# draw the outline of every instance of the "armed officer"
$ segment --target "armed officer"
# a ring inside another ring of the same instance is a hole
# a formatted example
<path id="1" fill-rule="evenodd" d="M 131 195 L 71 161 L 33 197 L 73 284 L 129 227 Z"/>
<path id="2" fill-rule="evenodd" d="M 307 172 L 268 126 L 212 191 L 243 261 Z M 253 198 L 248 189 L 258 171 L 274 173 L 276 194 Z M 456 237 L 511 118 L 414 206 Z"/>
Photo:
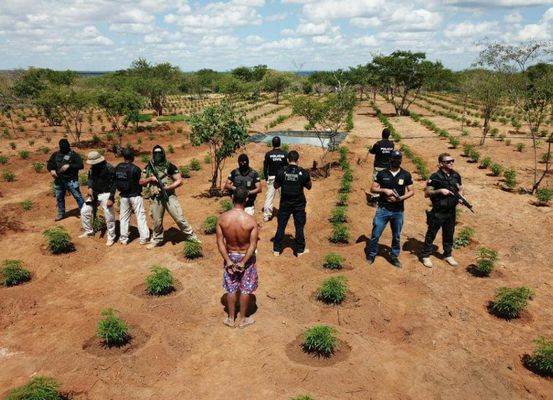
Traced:
<path id="1" fill-rule="evenodd" d="M 115 170 L 113 166 L 106 161 L 103 155 L 96 151 L 91 151 L 88 155 L 86 163 L 91 166 L 88 175 L 88 193 L 89 197 L 81 210 L 81 223 L 84 233 L 78 237 L 92 237 L 94 234 L 93 221 L 95 208 L 99 205 L 104 210 L 104 216 L 107 227 L 107 239 L 106 246 L 113 246 L 116 236 L 115 215 L 113 207 L 115 198 L 116 184 Z"/>
<path id="2" fill-rule="evenodd" d="M 76 201 L 80 210 L 84 203 L 80 188 L 78 176 L 78 171 L 84 168 L 83 162 L 81 156 L 71 150 L 70 145 L 67 139 L 63 138 L 59 140 L 59 151 L 54 152 L 49 159 L 47 163 L 47 168 L 54 180 L 54 185 L 57 207 L 57 216 L 55 222 L 65 218 L 65 200 L 66 192 L 69 191 Z"/>
<path id="3" fill-rule="evenodd" d="M 121 199 L 120 204 L 120 233 L 119 242 L 124 245 L 127 245 L 129 240 L 129 225 L 132 211 L 136 216 L 141 245 L 147 244 L 150 233 L 147 225 L 146 216 L 142 195 L 141 176 L 141 169 L 133 163 L 134 159 L 134 150 L 125 148 L 122 152 L 125 161 L 119 164 L 115 168 L 117 190 L 119 190 Z"/>
<path id="4" fill-rule="evenodd" d="M 278 224 L 273 246 L 273 255 L 279 256 L 283 249 L 282 243 L 284 238 L 285 231 L 290 215 L 293 215 L 296 234 L 295 232 L 296 254 L 298 257 L 309 252 L 305 247 L 304 227 L 306 223 L 306 198 L 304 194 L 304 188 L 309 190 L 313 187 L 308 171 L 298 166 L 299 153 L 293 150 L 288 153 L 288 161 L 289 165 L 283 168 L 277 173 L 274 184 L 275 189 L 281 188 L 281 196 L 279 209 L 277 218 Z"/>
<path id="5" fill-rule="evenodd" d="M 261 193 L 261 184 L 259 174 L 249 166 L 249 157 L 245 154 L 241 154 L 238 158 L 238 168 L 234 169 L 229 175 L 224 188 L 232 192 L 233 192 L 239 187 L 243 187 L 248 190 L 248 198 L 245 205 L 244 211 L 250 215 L 255 216 L 255 202 L 257 194 Z"/>
<path id="6" fill-rule="evenodd" d="M 401 167 L 402 153 L 396 150 L 391 153 L 389 168 L 379 172 L 371 188 L 371 192 L 379 195 L 378 207 L 375 213 L 373 221 L 373 226 L 368 255 L 367 262 L 370 265 L 374 263 L 378 248 L 378 241 L 389 221 L 392 232 L 391 257 L 391 264 L 400 269 L 402 265 L 399 259 L 400 249 L 400 237 L 404 219 L 404 201 L 414 195 L 412 178 L 410 173 Z"/>
<path id="7" fill-rule="evenodd" d="M 276 136 L 272 140 L 273 149 L 265 154 L 263 169 L 264 176 L 267 183 L 267 192 L 263 209 L 264 221 L 269 221 L 273 216 L 273 205 L 275 193 L 277 191 L 274 187 L 275 178 L 279 170 L 288 165 L 287 158 L 288 153 L 280 149 L 281 141 L 280 137 Z"/>
<path id="8" fill-rule="evenodd" d="M 428 268 L 432 268 L 433 266 L 430 256 L 433 248 L 433 242 L 440 228 L 442 229 L 442 241 L 445 261 L 454 266 L 458 265 L 457 261 L 452 257 L 452 252 L 456 219 L 456 207 L 459 201 L 455 194 L 457 192 L 463 195 L 463 190 L 461 177 L 453 168 L 454 159 L 447 153 L 441 153 L 438 158 L 438 162 L 439 170 L 431 175 L 427 183 L 425 191 L 425 197 L 430 197 L 432 204 L 432 209 L 427 212 L 427 219 L 428 229 L 425 236 L 425 241 L 421 256 L 423 265 Z"/>
<path id="9" fill-rule="evenodd" d="M 192 228 L 184 216 L 177 197 L 174 190 L 183 184 L 183 179 L 177 167 L 166 159 L 165 151 L 159 144 L 153 147 L 152 156 L 152 160 L 142 172 L 141 184 L 148 187 L 150 202 L 150 210 L 153 221 L 153 235 L 146 249 L 152 249 L 160 245 L 163 241 L 164 228 L 163 227 L 163 219 L 165 211 L 169 213 L 178 226 L 188 239 L 199 241 Z M 155 177 L 156 173 L 159 177 L 160 181 Z M 165 190 L 161 190 L 162 186 Z"/>

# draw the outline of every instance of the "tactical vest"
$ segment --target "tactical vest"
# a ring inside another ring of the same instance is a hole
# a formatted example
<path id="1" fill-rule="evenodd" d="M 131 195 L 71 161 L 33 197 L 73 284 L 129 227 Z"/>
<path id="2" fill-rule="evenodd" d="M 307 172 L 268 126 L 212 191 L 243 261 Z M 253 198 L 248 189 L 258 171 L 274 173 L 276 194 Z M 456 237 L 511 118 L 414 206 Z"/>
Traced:
<path id="1" fill-rule="evenodd" d="M 237 172 L 234 177 L 234 182 L 233 182 L 236 187 L 243 187 L 247 189 L 248 190 L 253 190 L 255 187 L 255 171 L 251 168 L 246 175 L 241 174 L 239 170 Z"/>
<path id="2" fill-rule="evenodd" d="M 295 197 L 300 198 L 303 194 L 303 187 L 302 180 L 300 174 L 306 173 L 296 166 L 288 166 L 283 169 L 284 174 L 281 191 L 281 195 L 284 197 L 294 198 Z"/>
<path id="3" fill-rule="evenodd" d="M 141 193 L 141 188 L 140 186 L 133 176 L 133 169 L 138 168 L 131 163 L 124 162 L 119 164 L 115 169 L 117 188 L 122 195 L 127 195 L 131 194 L 138 195 Z"/>
<path id="4" fill-rule="evenodd" d="M 164 166 L 155 166 L 161 181 L 162 185 L 167 186 L 171 185 L 174 181 L 168 173 L 169 164 L 167 161 Z M 161 198 L 161 191 L 158 184 L 154 182 L 155 183 L 149 183 L 148 186 L 149 198 L 157 199 Z M 147 166 L 146 171 L 146 176 L 148 177 L 153 176 L 153 172 Z M 176 192 L 173 190 L 166 190 L 167 194 L 170 195 L 174 194 Z"/>

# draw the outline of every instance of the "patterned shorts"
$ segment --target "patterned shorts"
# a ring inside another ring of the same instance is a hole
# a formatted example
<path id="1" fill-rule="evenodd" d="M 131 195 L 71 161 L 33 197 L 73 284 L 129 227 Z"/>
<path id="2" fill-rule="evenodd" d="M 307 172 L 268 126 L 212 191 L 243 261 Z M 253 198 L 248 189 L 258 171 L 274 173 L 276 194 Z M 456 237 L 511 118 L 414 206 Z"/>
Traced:
<path id="1" fill-rule="evenodd" d="M 254 254 L 250 259 L 243 272 L 235 272 L 231 275 L 224 267 L 223 278 L 223 288 L 229 293 L 234 293 L 239 289 L 242 294 L 251 294 L 258 288 L 258 276 L 256 266 L 256 259 Z M 244 258 L 245 254 L 229 252 L 228 254 L 230 259 L 235 263 L 239 263 Z"/>

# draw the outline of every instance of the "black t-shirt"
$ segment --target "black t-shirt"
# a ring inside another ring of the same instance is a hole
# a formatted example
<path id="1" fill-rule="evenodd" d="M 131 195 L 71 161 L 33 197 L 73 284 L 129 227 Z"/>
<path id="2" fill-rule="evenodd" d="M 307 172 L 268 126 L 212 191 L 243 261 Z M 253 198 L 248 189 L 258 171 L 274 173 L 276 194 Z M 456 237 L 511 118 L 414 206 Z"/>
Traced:
<path id="1" fill-rule="evenodd" d="M 449 175 L 440 170 L 431 175 L 426 185 L 436 189 L 440 189 L 444 188 L 452 191 L 457 190 L 462 184 L 461 176 L 455 171 L 451 171 Z M 458 203 L 458 201 L 454 196 L 450 195 L 437 194 L 430 197 L 434 209 L 440 211 L 453 211 Z"/>
<path id="2" fill-rule="evenodd" d="M 263 168 L 265 179 L 266 179 L 270 176 L 276 176 L 279 170 L 287 165 L 288 165 L 287 156 L 287 152 L 280 149 L 274 149 L 266 153 L 264 161 L 264 170 Z"/>
<path id="3" fill-rule="evenodd" d="M 142 187 L 139 183 L 142 171 L 139 167 L 132 163 L 123 162 L 117 165 L 115 169 L 116 175 L 117 188 L 120 192 L 121 197 L 131 197 L 140 196 L 142 192 Z"/>
<path id="4" fill-rule="evenodd" d="M 229 174 L 228 179 L 232 182 L 234 186 L 239 187 L 244 187 L 250 191 L 255 189 L 256 184 L 260 182 L 260 178 L 257 172 L 250 168 L 245 174 L 241 173 L 237 167 Z M 249 195 L 245 206 L 248 207 L 254 206 L 255 201 L 257 194 Z"/>
<path id="5" fill-rule="evenodd" d="M 78 171 L 84 168 L 83 162 L 81 156 L 77 153 L 70 151 L 69 153 L 65 154 L 60 151 L 57 151 L 52 154 L 47 163 L 47 170 L 49 171 L 56 170 L 58 177 L 56 180 L 57 184 L 60 180 L 67 181 L 71 181 L 78 180 Z M 64 164 L 69 164 L 69 168 L 63 172 L 58 171 Z"/>
<path id="6" fill-rule="evenodd" d="M 383 168 L 389 168 L 389 162 L 390 156 L 394 148 L 394 144 L 391 140 L 384 139 L 377 142 L 373 145 L 369 151 L 370 153 L 375 155 L 374 167 Z"/>
<path id="7" fill-rule="evenodd" d="M 382 170 L 377 174 L 375 182 L 379 184 L 381 188 L 390 189 L 395 189 L 401 197 L 406 193 L 406 187 L 413 184 L 411 174 L 407 171 L 400 168 L 395 177 L 389 169 Z M 380 193 L 378 204 L 381 207 L 385 208 L 390 211 L 404 211 L 404 201 L 394 202 L 388 202 L 387 197 L 382 193 Z"/>
<path id="8" fill-rule="evenodd" d="M 306 170 L 296 165 L 288 165 L 280 170 L 275 177 L 275 182 L 279 184 L 281 188 L 280 208 L 288 208 L 305 207 L 306 203 L 306 200 L 303 189 L 307 186 L 310 181 L 310 175 Z"/>
<path id="9" fill-rule="evenodd" d="M 103 165 L 94 166 L 89 170 L 88 177 L 88 187 L 91 187 L 95 196 L 96 196 L 102 193 L 110 193 L 110 200 L 114 201 L 116 188 L 116 182 L 115 171 L 114 167 L 110 164 L 104 161 Z"/>

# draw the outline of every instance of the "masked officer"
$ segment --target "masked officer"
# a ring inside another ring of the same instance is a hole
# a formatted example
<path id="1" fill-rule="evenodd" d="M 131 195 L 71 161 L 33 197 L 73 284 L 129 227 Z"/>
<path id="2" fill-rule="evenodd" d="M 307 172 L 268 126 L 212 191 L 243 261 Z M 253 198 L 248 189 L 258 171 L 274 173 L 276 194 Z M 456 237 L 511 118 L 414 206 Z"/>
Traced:
<path id="1" fill-rule="evenodd" d="M 183 179 L 177 167 L 166 159 L 164 150 L 159 144 L 153 147 L 152 156 L 152 160 L 143 171 L 141 180 L 141 184 L 147 185 L 149 193 L 150 203 L 150 210 L 153 221 L 153 235 L 146 249 L 152 249 L 162 244 L 164 231 L 163 224 L 163 219 L 165 211 L 169 213 L 178 226 L 188 239 L 199 241 L 192 228 L 184 216 L 177 197 L 174 190 L 183 184 Z M 163 191 L 159 188 L 162 184 L 168 197 L 164 198 Z M 156 179 L 152 165 L 160 178 L 160 182 Z"/>
<path id="2" fill-rule="evenodd" d="M 454 159 L 447 153 L 441 153 L 438 158 L 438 162 L 439 170 L 431 175 L 427 183 L 425 191 L 425 197 L 430 197 L 432 204 L 432 208 L 427 214 L 427 219 L 428 229 L 425 236 L 425 241 L 421 256 L 423 265 L 428 268 L 432 268 L 433 266 L 430 256 L 433 248 L 433 242 L 440 228 L 442 229 L 442 241 L 445 261 L 454 266 L 458 265 L 457 261 L 452 257 L 452 251 L 454 240 L 454 234 L 456 219 L 456 208 L 458 201 L 454 194 L 455 190 L 463 195 L 462 178 L 453 168 Z"/>
<path id="3" fill-rule="evenodd" d="M 76 201 L 80 210 L 85 202 L 81 194 L 78 176 L 78 171 L 84 168 L 83 162 L 81 156 L 71 150 L 70 145 L 67 139 L 63 138 L 59 142 L 59 151 L 54 152 L 49 159 L 47 163 L 47 168 L 54 179 L 54 184 L 57 206 L 57 216 L 54 221 L 59 221 L 65 217 L 65 200 L 66 192 L 69 191 Z"/>
<path id="4" fill-rule="evenodd" d="M 304 227 L 306 222 L 306 199 L 304 193 L 304 188 L 311 189 L 312 183 L 309 173 L 304 169 L 298 166 L 299 155 L 298 152 L 293 150 L 288 153 L 288 161 L 289 165 L 283 168 L 277 173 L 274 184 L 275 189 L 281 188 L 281 196 L 279 209 L 277 218 L 278 224 L 273 246 L 273 254 L 278 257 L 283 250 L 282 245 L 284 237 L 285 231 L 290 215 L 293 215 L 295 228 L 296 255 L 300 256 L 309 252 L 305 247 Z"/>
<path id="5" fill-rule="evenodd" d="M 244 209 L 247 214 L 254 216 L 255 214 L 255 202 L 257 194 L 261 193 L 261 186 L 259 174 L 249 166 L 249 157 L 245 154 L 241 154 L 238 158 L 238 163 L 239 167 L 233 170 L 229 175 L 225 185 L 225 189 L 233 192 L 238 187 L 245 187 L 248 191 L 248 198 Z"/>
<path id="6" fill-rule="evenodd" d="M 146 216 L 142 195 L 141 176 L 141 169 L 133 163 L 134 159 L 134 153 L 132 149 L 123 149 L 122 154 L 125 161 L 115 166 L 116 183 L 117 189 L 120 193 L 120 235 L 119 242 L 124 245 L 128 244 L 129 236 L 129 225 L 132 211 L 136 216 L 141 245 L 147 244 L 150 233 L 147 225 Z"/>
<path id="7" fill-rule="evenodd" d="M 88 193 L 89 197 L 81 210 L 81 223 L 84 233 L 78 237 L 92 237 L 94 234 L 93 221 L 95 208 L 99 205 L 104 210 L 104 216 L 107 227 L 107 239 L 106 246 L 113 246 L 116 237 L 115 216 L 113 206 L 115 198 L 116 185 L 115 170 L 112 165 L 108 163 L 102 155 L 96 151 L 91 151 L 88 155 L 87 160 L 87 164 L 91 165 L 88 175 Z"/>
<path id="8" fill-rule="evenodd" d="M 391 262 L 394 267 L 401 268 L 401 263 L 399 259 L 400 249 L 400 236 L 403 224 L 404 216 L 404 201 L 414 195 L 412 178 L 409 172 L 401 168 L 402 153 L 398 151 L 393 151 L 390 156 L 389 167 L 379 172 L 371 187 L 371 193 L 379 194 L 378 205 L 373 220 L 373 226 L 368 255 L 367 262 L 370 265 L 374 263 L 377 252 L 379 239 L 389 221 L 392 231 Z"/>
<path id="9" fill-rule="evenodd" d="M 288 165 L 287 158 L 287 152 L 280 149 L 281 141 L 280 137 L 276 136 L 272 138 L 272 143 L 273 149 L 266 153 L 264 160 L 263 171 L 265 179 L 267 183 L 267 192 L 263 209 L 264 221 L 269 221 L 273 216 L 273 203 L 276 190 L 274 187 L 275 178 L 279 170 Z"/>

